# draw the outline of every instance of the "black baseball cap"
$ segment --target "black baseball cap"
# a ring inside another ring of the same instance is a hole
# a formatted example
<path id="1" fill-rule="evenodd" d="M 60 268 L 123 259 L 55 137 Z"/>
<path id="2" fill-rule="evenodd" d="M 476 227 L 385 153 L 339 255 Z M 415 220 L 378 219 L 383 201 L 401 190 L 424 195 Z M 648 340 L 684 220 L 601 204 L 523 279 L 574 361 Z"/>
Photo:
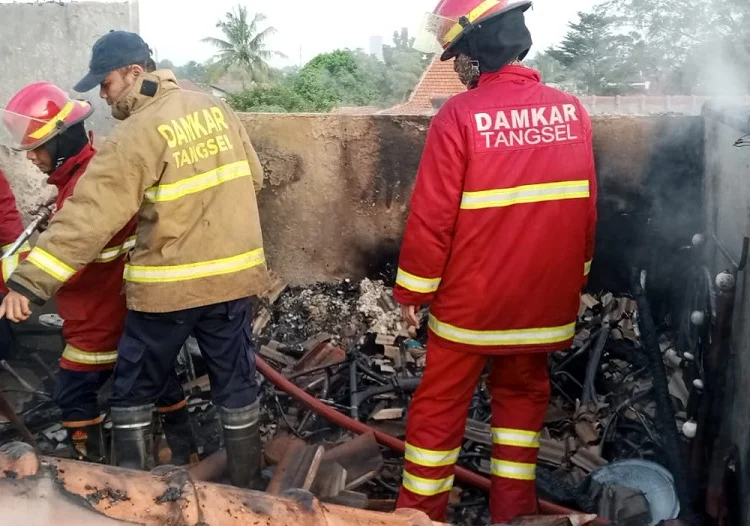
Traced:
<path id="1" fill-rule="evenodd" d="M 141 64 L 147 61 L 151 56 L 151 51 L 143 39 L 136 33 L 112 30 L 97 40 L 93 47 L 88 74 L 74 86 L 74 90 L 80 93 L 85 93 L 97 87 L 111 72 L 123 67 L 135 64 Z"/>

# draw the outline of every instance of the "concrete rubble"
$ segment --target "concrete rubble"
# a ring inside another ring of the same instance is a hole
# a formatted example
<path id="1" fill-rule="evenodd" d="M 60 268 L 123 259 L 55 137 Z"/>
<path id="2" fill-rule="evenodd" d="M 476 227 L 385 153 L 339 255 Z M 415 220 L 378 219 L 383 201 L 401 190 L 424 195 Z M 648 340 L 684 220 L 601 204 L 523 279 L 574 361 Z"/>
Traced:
<path id="1" fill-rule="evenodd" d="M 648 496 L 637 487 L 596 483 L 594 473 L 611 463 L 634 458 L 663 464 L 663 444 L 658 428 L 650 373 L 640 337 L 635 300 L 608 294 L 582 295 L 574 348 L 549 356 L 552 397 L 542 433 L 537 484 L 542 499 L 622 524 L 651 524 Z M 291 289 L 278 277 L 269 291 L 257 301 L 253 325 L 259 356 L 295 385 L 329 406 L 379 431 L 403 440 L 410 397 L 417 387 L 425 362 L 426 331 L 404 328 L 389 288 L 376 281 L 345 281 Z M 371 511 L 392 512 L 400 483 L 403 456 L 381 446 L 371 432 L 357 436 L 325 419 L 259 375 L 263 408 L 262 429 L 265 446 L 263 478 L 256 487 L 276 497 L 297 490 L 308 492 L 324 503 Z M 226 465 L 216 413 L 209 400 L 205 365 L 194 355 L 183 369 L 203 461 L 189 470 L 191 480 L 227 482 Z M 483 378 L 472 402 L 459 465 L 488 477 L 491 443 L 489 396 Z M 51 405 L 46 401 L 37 409 L 45 379 L 25 368 L 36 394 L 27 392 L 21 410 L 43 453 L 65 458 L 67 446 Z M 452 493 L 449 520 L 452 524 L 489 524 L 486 493 L 458 482 Z M 686 386 L 670 334 L 663 331 L 660 342 L 668 369 L 670 393 L 680 428 L 686 423 L 690 390 Z M 521 523 L 526 524 L 586 524 L 581 517 Z M 0 426 L 0 442 L 19 437 L 10 425 Z M 161 440 L 160 462 L 169 463 L 169 451 Z"/>

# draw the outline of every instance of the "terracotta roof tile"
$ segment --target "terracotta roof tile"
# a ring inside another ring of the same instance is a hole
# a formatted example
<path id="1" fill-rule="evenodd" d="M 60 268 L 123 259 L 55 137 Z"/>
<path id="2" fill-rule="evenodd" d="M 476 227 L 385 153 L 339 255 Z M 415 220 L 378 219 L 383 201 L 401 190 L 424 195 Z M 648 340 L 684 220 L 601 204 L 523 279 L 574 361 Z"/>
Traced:
<path id="1" fill-rule="evenodd" d="M 437 55 L 423 75 L 407 102 L 389 109 L 379 112 L 383 114 L 432 114 L 437 111 L 433 105 L 433 100 L 443 100 L 466 90 L 465 86 L 461 83 L 454 69 L 453 61 L 442 62 Z"/>

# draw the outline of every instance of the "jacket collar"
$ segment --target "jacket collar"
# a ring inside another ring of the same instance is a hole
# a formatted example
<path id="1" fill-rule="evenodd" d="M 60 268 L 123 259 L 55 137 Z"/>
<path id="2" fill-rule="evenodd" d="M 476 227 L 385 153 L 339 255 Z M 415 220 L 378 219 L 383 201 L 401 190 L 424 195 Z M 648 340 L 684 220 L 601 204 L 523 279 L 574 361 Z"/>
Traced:
<path id="1" fill-rule="evenodd" d="M 496 72 L 488 73 L 484 73 L 480 76 L 478 85 L 481 86 L 487 84 L 501 82 L 541 82 L 541 77 L 540 73 L 533 69 L 525 66 L 515 65 L 507 65 Z"/>
<path id="2" fill-rule="evenodd" d="M 78 173 L 81 168 L 86 166 L 91 159 L 96 154 L 96 150 L 91 143 L 87 143 L 81 151 L 74 156 L 69 158 L 53 172 L 48 176 L 47 183 L 54 185 L 59 189 L 64 188 L 70 181 L 72 177 Z"/>
<path id="3" fill-rule="evenodd" d="M 127 117 L 143 109 L 168 92 L 172 91 L 179 88 L 175 75 L 171 70 L 158 70 L 151 73 L 143 73 L 123 99 L 117 102 L 118 107 Z M 149 83 L 156 83 L 156 92 L 152 94 L 148 94 L 149 90 L 144 88 L 144 84 Z"/>

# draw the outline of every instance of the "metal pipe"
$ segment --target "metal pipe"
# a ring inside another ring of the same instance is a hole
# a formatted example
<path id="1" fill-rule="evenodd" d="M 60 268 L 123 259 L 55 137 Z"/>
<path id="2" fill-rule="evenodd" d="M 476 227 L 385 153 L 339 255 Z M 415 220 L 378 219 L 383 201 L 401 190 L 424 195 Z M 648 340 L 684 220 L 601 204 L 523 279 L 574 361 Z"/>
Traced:
<path id="1" fill-rule="evenodd" d="M 314 411 L 333 423 L 357 434 L 373 433 L 375 437 L 380 444 L 400 453 L 404 453 L 405 447 L 404 442 L 390 435 L 349 417 L 330 407 L 313 397 L 289 381 L 260 357 L 256 355 L 256 365 L 259 372 L 278 388 L 286 392 L 308 408 Z M 490 480 L 483 476 L 456 465 L 455 474 L 457 479 L 479 489 L 489 492 L 490 488 Z M 540 500 L 539 505 L 542 512 L 549 515 L 560 514 L 564 515 L 576 512 L 564 507 L 548 501 Z M 606 525 L 610 522 L 598 519 L 591 524 L 598 525 Z"/>
<path id="2" fill-rule="evenodd" d="M 22 420 L 16 413 L 2 392 L 0 390 L 0 411 L 19 432 L 27 443 L 34 447 L 36 449 L 38 445 L 35 439 Z"/>

